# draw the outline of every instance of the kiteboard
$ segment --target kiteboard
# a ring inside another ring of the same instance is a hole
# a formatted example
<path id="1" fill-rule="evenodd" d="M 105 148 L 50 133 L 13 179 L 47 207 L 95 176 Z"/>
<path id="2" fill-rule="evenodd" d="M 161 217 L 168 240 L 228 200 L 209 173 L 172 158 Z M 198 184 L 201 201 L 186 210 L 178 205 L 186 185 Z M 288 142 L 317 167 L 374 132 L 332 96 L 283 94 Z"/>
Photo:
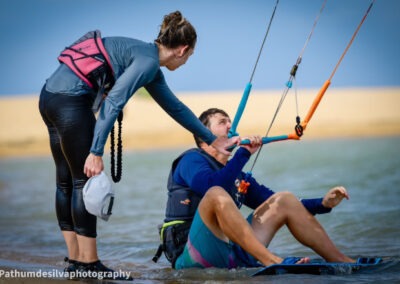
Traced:
<path id="1" fill-rule="evenodd" d="M 382 258 L 359 258 L 356 263 L 333 263 L 319 262 L 299 264 L 276 264 L 265 267 L 252 274 L 251 277 L 262 275 L 268 275 L 293 274 L 303 274 L 326 275 L 351 274 L 357 271 L 370 268 L 375 267 L 382 263 Z"/>

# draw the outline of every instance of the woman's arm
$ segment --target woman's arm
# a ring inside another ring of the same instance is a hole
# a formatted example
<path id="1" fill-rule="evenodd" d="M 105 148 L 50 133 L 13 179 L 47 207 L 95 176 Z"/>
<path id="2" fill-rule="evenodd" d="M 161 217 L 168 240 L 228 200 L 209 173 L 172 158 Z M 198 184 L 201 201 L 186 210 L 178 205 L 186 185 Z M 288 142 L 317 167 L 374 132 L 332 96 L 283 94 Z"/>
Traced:
<path id="1" fill-rule="evenodd" d="M 104 167 L 102 156 L 104 152 L 104 148 L 108 135 L 112 128 L 117 118 L 119 113 L 123 108 L 129 99 L 136 91 L 138 89 L 153 79 L 159 67 L 157 62 L 155 60 L 148 58 L 136 58 L 125 70 L 123 74 L 118 78 L 109 94 L 103 102 L 95 127 L 90 153 L 85 161 L 84 172 L 89 178 L 96 175 L 100 174 Z"/>
<path id="2" fill-rule="evenodd" d="M 216 139 L 216 136 L 211 133 L 211 131 L 204 126 L 187 106 L 180 101 L 172 92 L 169 88 L 166 82 L 163 74 L 161 70 L 159 70 L 154 80 L 145 86 L 146 89 L 157 103 L 176 121 L 185 128 L 200 138 L 209 145 Z"/>
<path id="3" fill-rule="evenodd" d="M 211 131 L 204 126 L 187 106 L 182 103 L 171 91 L 166 83 L 161 71 L 160 69 L 154 80 L 145 86 L 146 89 L 157 103 L 176 121 L 188 130 L 203 140 L 207 144 L 212 146 L 217 150 L 222 153 L 229 155 L 232 153 L 225 150 L 234 145 L 239 145 L 241 140 L 238 136 L 229 139 L 226 137 L 217 137 L 211 133 Z"/>
<path id="4" fill-rule="evenodd" d="M 148 58 L 136 58 L 131 64 L 117 80 L 115 84 L 104 101 L 99 113 L 94 132 L 92 146 L 89 152 L 97 156 L 102 156 L 104 151 L 104 146 L 108 136 L 117 118 L 119 113 L 123 108 L 133 94 L 140 88 L 152 80 L 158 69 L 158 64 L 154 59 Z"/>

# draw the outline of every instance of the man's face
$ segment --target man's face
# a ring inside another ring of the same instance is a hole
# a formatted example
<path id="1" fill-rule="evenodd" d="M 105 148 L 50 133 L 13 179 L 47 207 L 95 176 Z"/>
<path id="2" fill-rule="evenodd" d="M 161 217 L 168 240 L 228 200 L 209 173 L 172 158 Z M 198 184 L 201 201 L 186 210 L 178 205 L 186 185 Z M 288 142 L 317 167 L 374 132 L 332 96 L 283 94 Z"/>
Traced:
<path id="1" fill-rule="evenodd" d="M 209 128 L 213 134 L 217 136 L 217 137 L 222 136 L 227 136 L 231 127 L 231 122 L 230 118 L 220 113 L 216 113 L 209 118 Z"/>

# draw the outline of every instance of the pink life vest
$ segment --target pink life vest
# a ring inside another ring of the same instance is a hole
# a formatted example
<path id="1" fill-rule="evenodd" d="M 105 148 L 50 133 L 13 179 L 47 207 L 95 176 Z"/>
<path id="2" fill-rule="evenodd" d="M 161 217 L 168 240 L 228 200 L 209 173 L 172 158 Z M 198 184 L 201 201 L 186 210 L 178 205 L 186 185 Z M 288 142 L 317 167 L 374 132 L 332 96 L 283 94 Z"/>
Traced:
<path id="1" fill-rule="evenodd" d="M 71 45 L 63 50 L 58 58 L 59 61 L 65 64 L 80 78 L 89 86 L 97 92 L 96 98 L 93 105 L 93 109 L 96 113 L 99 109 L 103 100 L 114 84 L 114 73 L 107 53 L 101 39 L 101 34 L 99 30 L 95 30 L 87 33 Z"/>

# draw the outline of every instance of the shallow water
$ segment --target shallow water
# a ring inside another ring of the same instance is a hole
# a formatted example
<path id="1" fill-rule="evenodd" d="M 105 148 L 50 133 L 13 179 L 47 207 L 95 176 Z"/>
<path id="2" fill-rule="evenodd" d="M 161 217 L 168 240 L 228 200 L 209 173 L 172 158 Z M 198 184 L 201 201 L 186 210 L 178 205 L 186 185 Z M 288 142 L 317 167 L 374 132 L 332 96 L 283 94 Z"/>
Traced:
<path id="1" fill-rule="evenodd" d="M 395 261 L 391 267 L 381 270 L 348 275 L 321 276 L 301 275 L 266 276 L 251 279 L 251 282 L 267 282 L 276 283 L 293 282 L 322 283 L 341 281 L 357 283 L 370 282 L 396 282 L 400 276 L 400 138 L 311 140 L 270 144 L 263 149 L 253 173 L 258 181 L 276 191 L 288 190 L 301 198 L 321 197 L 334 185 L 343 185 L 349 190 L 350 200 L 345 200 L 329 214 L 317 216 L 333 241 L 345 254 L 353 257 L 366 256 L 380 256 Z M 163 151 L 135 152 L 124 153 L 123 180 L 116 186 L 116 198 L 112 217 L 108 223 L 98 219 L 98 245 L 100 258 L 111 267 L 132 271 L 140 282 L 168 283 L 189 281 L 214 283 L 227 281 L 235 283 L 246 283 L 254 269 L 223 270 L 219 269 L 173 271 L 163 256 L 156 265 L 151 260 L 158 245 L 157 224 L 162 222 L 166 201 L 166 182 L 171 162 L 183 149 Z M 57 225 L 54 206 L 55 190 L 55 172 L 52 159 L 48 157 L 32 158 L 17 158 L 0 160 L 0 267 L 28 269 L 63 267 L 62 259 L 68 253 Z M 279 256 L 305 256 L 319 258 L 314 252 L 298 243 L 284 227 L 271 242 L 270 249 Z M 242 214 L 246 215 L 251 211 L 243 209 Z M 109 170 L 109 160 L 105 169 Z"/>

